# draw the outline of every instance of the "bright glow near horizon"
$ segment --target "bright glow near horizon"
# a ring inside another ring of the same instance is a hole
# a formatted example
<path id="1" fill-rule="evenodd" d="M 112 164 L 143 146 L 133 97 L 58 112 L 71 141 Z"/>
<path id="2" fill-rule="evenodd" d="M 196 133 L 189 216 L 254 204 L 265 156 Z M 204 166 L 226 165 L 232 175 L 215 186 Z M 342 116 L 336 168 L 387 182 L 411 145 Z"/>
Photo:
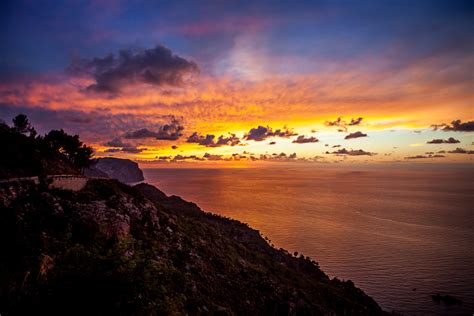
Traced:
<path id="1" fill-rule="evenodd" d="M 124 157 L 142 161 L 150 165 L 173 164 L 177 162 L 223 166 L 253 166 L 269 162 L 387 162 L 472 163 L 474 150 L 473 76 L 474 62 L 474 41 L 470 32 L 474 19 L 472 2 L 402 1 L 394 3 L 366 1 L 331 4 L 315 1 L 293 5 L 284 2 L 216 5 L 213 1 L 204 3 L 158 4 L 146 1 L 140 6 L 120 1 L 89 2 L 84 4 L 41 3 L 17 1 L 1 12 L 6 29 L 0 64 L 0 118 L 8 122 L 17 113 L 26 113 L 40 132 L 61 128 L 70 133 L 77 133 L 96 149 L 96 156 Z M 257 126 L 272 127 L 267 133 L 245 138 Z M 432 125 L 446 124 L 434 131 Z M 213 140 L 205 140 L 206 135 L 214 135 Z M 35 16 L 24 12 L 39 12 Z M 451 123 L 460 119 L 458 126 Z"/>

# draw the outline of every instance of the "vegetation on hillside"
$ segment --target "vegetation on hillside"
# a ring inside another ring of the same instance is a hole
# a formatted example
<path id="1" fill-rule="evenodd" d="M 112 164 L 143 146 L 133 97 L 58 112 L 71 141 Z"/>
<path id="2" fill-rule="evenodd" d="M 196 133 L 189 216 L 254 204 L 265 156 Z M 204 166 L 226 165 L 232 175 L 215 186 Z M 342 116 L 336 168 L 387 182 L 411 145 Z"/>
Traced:
<path id="1" fill-rule="evenodd" d="M 91 164 L 91 159 L 93 152 L 92 148 L 83 144 L 80 140 L 78 135 L 69 135 L 62 130 L 53 130 L 43 136 L 38 135 L 35 129 L 31 124 L 25 114 L 19 114 L 13 120 L 13 124 L 11 127 L 4 122 L 0 122 L 0 147 L 2 151 L 0 158 L 0 178 L 35 176 L 40 176 L 48 174 L 79 174 L 83 169 Z"/>
<path id="2" fill-rule="evenodd" d="M 19 183 L 0 186 L 0 311 L 2 315 L 18 314 L 145 315 L 193 315 L 206 314 L 229 315 L 376 315 L 383 313 L 377 304 L 352 283 L 329 279 L 312 259 L 302 256 L 297 258 L 285 251 L 273 248 L 256 231 L 237 221 L 206 213 L 193 204 L 174 196 L 169 197 L 150 185 L 142 184 L 132 188 L 116 181 L 94 179 L 80 192 L 53 190 L 27 183 Z"/>
<path id="3" fill-rule="evenodd" d="M 297 257 L 282 249 L 276 250 L 256 231 L 237 221 L 204 212 L 196 205 L 175 196 L 169 197 L 153 186 L 144 184 L 131 187 L 111 179 L 89 179 L 85 188 L 77 192 L 49 188 L 45 181 L 0 182 L 0 288 L 0 315 L 205 315 L 379 315 L 384 314 L 377 303 L 351 282 L 328 278 L 314 260 L 301 255 Z M 0 123 L 0 146 L 5 149 L 0 157 L 0 177 L 76 173 L 90 164 L 92 149 L 81 142 L 78 136 L 72 136 L 59 129 L 40 137 L 23 114 L 13 119 L 13 127 Z"/>

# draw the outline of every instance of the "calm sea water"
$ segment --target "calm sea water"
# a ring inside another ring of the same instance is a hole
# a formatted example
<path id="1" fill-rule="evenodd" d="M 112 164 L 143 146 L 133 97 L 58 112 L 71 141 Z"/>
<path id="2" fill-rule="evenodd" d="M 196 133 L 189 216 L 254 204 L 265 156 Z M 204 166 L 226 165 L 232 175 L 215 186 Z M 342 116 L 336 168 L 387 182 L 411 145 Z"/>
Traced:
<path id="1" fill-rule="evenodd" d="M 178 195 L 199 205 L 204 210 L 231 217 L 247 223 L 269 237 L 274 245 L 309 256 L 319 262 L 322 269 L 332 277 L 352 280 L 388 311 L 395 310 L 411 315 L 439 314 L 444 315 L 474 315 L 474 169 L 406 168 L 337 168 L 319 167 L 228 169 L 144 169 L 146 180 L 169 194 Z M 450 307 L 433 302 L 429 294 L 438 293 L 453 295 L 462 299 L 463 305 Z"/>

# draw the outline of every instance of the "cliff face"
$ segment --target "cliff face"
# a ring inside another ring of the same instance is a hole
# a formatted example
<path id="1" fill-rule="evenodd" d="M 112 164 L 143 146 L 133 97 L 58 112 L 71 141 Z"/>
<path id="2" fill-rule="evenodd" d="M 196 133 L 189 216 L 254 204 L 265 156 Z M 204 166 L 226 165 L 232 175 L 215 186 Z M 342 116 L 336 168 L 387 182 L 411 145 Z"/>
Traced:
<path id="1" fill-rule="evenodd" d="M 91 177 L 107 177 L 112 179 L 116 179 L 123 183 L 136 183 L 144 180 L 143 171 L 139 168 L 137 163 L 127 159 L 123 159 L 115 158 L 107 157 L 109 158 L 99 158 L 95 160 L 91 167 L 84 170 L 84 175 Z"/>
<path id="2" fill-rule="evenodd" d="M 383 313 L 375 302 L 349 281 L 330 280 L 311 259 L 302 257 L 296 258 L 285 251 L 272 248 L 256 231 L 239 222 L 203 212 L 196 205 L 174 196 L 169 197 L 151 185 L 141 184 L 132 188 L 113 180 L 90 180 L 84 189 L 78 192 L 55 190 L 31 183 L 9 184 L 0 189 L 0 314 L 144 314 L 157 315 L 170 314 L 183 315 L 187 314 L 254 315 L 260 314 L 283 315 L 378 315 Z"/>

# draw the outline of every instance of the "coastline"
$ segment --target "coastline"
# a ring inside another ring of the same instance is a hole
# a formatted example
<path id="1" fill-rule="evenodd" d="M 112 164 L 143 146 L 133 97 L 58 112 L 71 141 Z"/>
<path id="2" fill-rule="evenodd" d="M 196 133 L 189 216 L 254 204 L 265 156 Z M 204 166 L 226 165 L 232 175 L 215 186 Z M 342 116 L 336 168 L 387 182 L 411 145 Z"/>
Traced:
<path id="1" fill-rule="evenodd" d="M 414 173 L 411 169 L 401 171 L 390 169 L 341 170 L 315 169 L 312 174 L 307 168 L 277 169 L 180 169 L 155 169 L 143 169 L 148 182 L 157 185 L 167 194 L 175 194 L 196 202 L 205 210 L 224 216 L 238 219 L 258 229 L 277 246 L 316 258 L 324 271 L 332 277 L 351 280 L 378 301 L 385 310 L 395 310 L 407 313 L 418 311 L 462 315 L 469 311 L 474 302 L 469 287 L 474 281 L 466 277 L 474 260 L 468 250 L 474 233 L 465 219 L 472 218 L 467 207 L 472 192 L 465 183 L 469 183 L 471 173 L 456 169 L 419 170 Z M 450 294 L 463 299 L 463 305 L 448 306 L 434 302 L 430 296 L 439 293 Z M 456 209 L 448 208 L 445 204 L 454 198 L 458 201 Z M 459 272 L 447 275 L 454 265 Z M 358 189 L 348 192 L 357 183 Z M 433 276 L 443 281 L 437 283 Z M 435 260 L 439 264 L 431 265 Z M 454 218 L 450 212 L 457 214 Z"/>

